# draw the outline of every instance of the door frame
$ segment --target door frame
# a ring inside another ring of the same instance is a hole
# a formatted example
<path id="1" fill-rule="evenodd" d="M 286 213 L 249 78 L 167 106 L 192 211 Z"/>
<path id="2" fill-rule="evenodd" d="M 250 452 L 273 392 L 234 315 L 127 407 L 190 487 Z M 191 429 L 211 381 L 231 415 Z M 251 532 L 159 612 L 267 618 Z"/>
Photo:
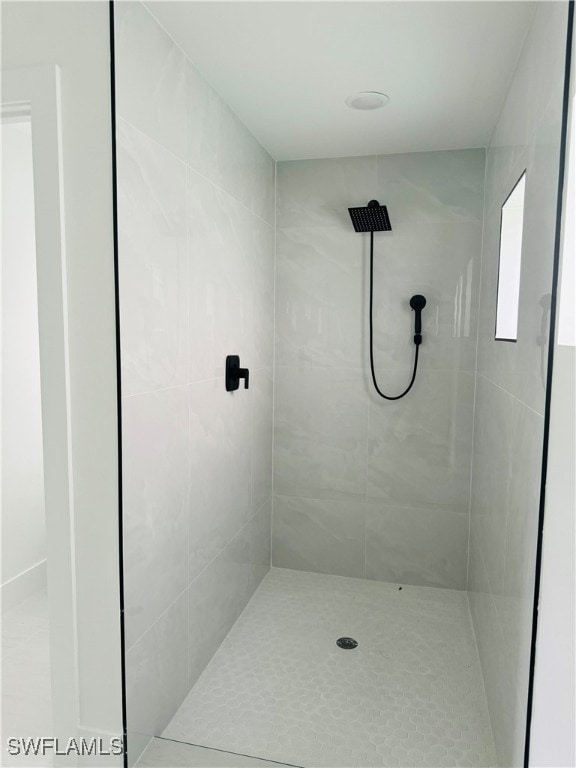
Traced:
<path id="1" fill-rule="evenodd" d="M 47 584 L 49 611 L 50 671 L 53 720 L 53 733 L 64 745 L 78 733 L 79 707 L 74 526 L 71 412 L 64 204 L 61 121 L 60 74 L 57 64 L 2 71 L 2 116 L 22 115 L 31 118 L 33 167 L 40 365 L 47 565 Z M 74 756 L 67 756 L 63 761 L 67 766 L 78 762 Z M 62 764 L 62 757 L 54 756 L 56 766 Z"/>

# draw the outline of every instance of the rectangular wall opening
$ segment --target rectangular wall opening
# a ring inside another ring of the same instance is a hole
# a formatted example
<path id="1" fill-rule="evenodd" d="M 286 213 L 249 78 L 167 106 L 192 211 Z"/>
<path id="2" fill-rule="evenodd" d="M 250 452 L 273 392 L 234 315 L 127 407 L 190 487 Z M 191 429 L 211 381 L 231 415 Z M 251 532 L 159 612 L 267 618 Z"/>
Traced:
<path id="1" fill-rule="evenodd" d="M 524 172 L 503 204 L 501 214 L 500 244 L 495 339 L 503 341 L 517 341 L 521 265 L 525 186 L 526 173 Z"/>

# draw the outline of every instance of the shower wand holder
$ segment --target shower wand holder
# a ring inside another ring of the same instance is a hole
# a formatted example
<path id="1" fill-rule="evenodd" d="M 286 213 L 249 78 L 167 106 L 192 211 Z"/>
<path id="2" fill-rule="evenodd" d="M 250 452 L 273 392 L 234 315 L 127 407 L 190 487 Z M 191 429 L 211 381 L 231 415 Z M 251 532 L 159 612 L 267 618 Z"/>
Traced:
<path id="1" fill-rule="evenodd" d="M 238 355 L 229 355 L 226 357 L 225 380 L 226 391 L 235 391 L 239 389 L 240 385 L 240 380 L 244 379 L 244 389 L 249 389 L 249 368 L 240 368 L 240 359 Z"/>

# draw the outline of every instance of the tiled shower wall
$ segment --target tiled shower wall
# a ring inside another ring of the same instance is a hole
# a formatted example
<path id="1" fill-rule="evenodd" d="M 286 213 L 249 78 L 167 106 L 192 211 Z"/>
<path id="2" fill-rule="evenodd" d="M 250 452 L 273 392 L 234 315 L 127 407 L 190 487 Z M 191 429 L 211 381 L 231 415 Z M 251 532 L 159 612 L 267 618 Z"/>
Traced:
<path id="1" fill-rule="evenodd" d="M 134 761 L 151 736 L 161 732 L 248 601 L 270 564 L 274 262 L 274 163 L 140 3 L 116 3 L 116 15 L 119 212 L 123 420 L 125 620 L 130 760 Z M 250 368 L 250 389 L 227 394 L 223 377 L 226 354 L 240 354 L 242 364 Z"/>
<path id="2" fill-rule="evenodd" d="M 281 162 L 277 165 L 277 236 L 273 565 L 371 579 L 461 589 L 466 589 L 473 406 L 485 162 L 484 149 L 367 157 Z M 388 206 L 393 232 L 375 235 L 375 362 L 381 389 L 393 395 L 402 390 L 410 379 L 413 359 L 413 316 L 408 303 L 412 294 L 423 293 L 428 302 L 423 315 L 424 338 L 416 384 L 407 397 L 397 402 L 382 401 L 372 390 L 368 353 L 368 235 L 355 234 L 346 208 L 365 204 L 374 197 Z"/>
<path id="3" fill-rule="evenodd" d="M 471 607 L 500 766 L 523 765 L 523 758 L 542 453 L 547 362 L 558 176 L 567 3 L 545 2 L 539 6 L 487 154 L 486 202 L 483 246 L 473 464 L 469 585 Z M 518 333 L 518 343 L 496 342 L 494 336 L 501 205 L 525 169 L 526 187 Z"/>

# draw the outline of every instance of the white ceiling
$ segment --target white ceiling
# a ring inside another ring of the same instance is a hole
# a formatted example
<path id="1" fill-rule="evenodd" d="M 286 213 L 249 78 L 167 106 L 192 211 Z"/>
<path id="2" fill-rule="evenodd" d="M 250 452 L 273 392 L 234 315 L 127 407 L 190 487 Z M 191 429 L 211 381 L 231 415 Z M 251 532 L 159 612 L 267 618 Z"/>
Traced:
<path id="1" fill-rule="evenodd" d="M 210 83 L 276 160 L 379 154 L 485 146 L 489 140 L 535 9 L 532 2 L 307 2 L 175 2 L 163 0 L 146 4 Z M 351 93 L 366 90 L 382 91 L 390 96 L 390 104 L 373 112 L 352 110 L 343 103 Z"/>

